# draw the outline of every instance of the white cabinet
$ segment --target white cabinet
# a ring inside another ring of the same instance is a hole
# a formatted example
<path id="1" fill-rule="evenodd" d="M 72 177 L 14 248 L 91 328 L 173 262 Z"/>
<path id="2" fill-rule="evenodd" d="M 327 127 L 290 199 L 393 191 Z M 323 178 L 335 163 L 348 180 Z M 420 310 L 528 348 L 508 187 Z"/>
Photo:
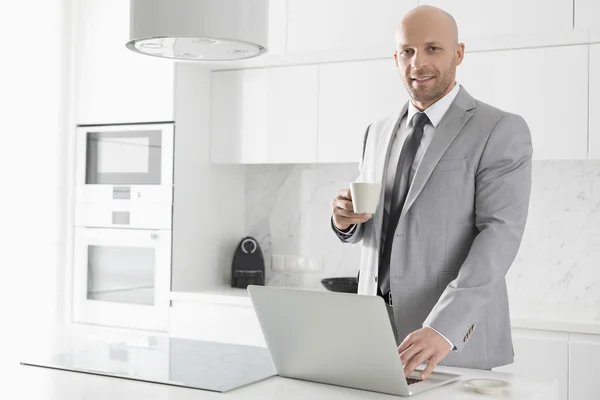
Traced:
<path id="1" fill-rule="evenodd" d="M 545 33 L 556 31 L 563 31 L 567 32 L 572 29 L 573 17 L 573 0 L 557 0 L 550 2 L 543 0 L 490 0 L 486 1 L 476 0 L 423 0 L 418 3 L 432 5 L 444 9 L 454 17 L 457 23 L 459 31 L 459 39 L 478 37 L 485 37 L 501 35 L 511 35 Z"/>
<path id="2" fill-rule="evenodd" d="M 403 14 L 418 4 L 417 0 L 379 0 L 375 2 L 367 0 L 288 0 L 287 27 L 287 52 L 303 52 L 336 49 L 363 49 L 373 46 L 388 48 L 393 51 L 395 42 L 394 35 L 395 29 Z"/>
<path id="3" fill-rule="evenodd" d="M 513 329 L 513 341 L 515 356 L 515 360 L 513 364 L 494 369 L 494 371 L 503 372 L 507 372 L 543 378 L 554 378 L 558 379 L 559 385 L 559 400 L 567 400 L 568 390 L 568 358 L 569 334 L 561 332 L 552 332 L 518 329 Z"/>
<path id="4" fill-rule="evenodd" d="M 513 329 L 513 341 L 515 353 L 515 363 L 495 369 L 493 371 L 514 373 L 534 377 L 557 378 L 559 383 L 559 400 L 587 400 L 600 398 L 600 383 L 597 371 L 597 361 L 600 357 L 600 335 L 579 334 L 575 333 L 520 329 Z"/>
<path id="5" fill-rule="evenodd" d="M 211 80 L 211 161 L 215 163 L 300 163 L 317 161 L 318 65 L 213 72 Z"/>
<path id="6" fill-rule="evenodd" d="M 325 163 L 358 162 L 361 157 L 364 134 L 369 124 L 402 108 L 409 98 L 392 57 L 380 60 L 328 63 L 316 65 L 223 71 L 212 72 L 211 82 L 211 162 L 216 163 Z M 475 98 L 498 108 L 521 115 L 531 129 L 535 160 L 554 159 L 588 159 L 588 108 L 585 103 L 588 97 L 588 45 L 509 50 L 467 54 L 457 73 L 457 80 Z M 600 65 L 600 45 L 591 47 L 590 111 L 600 102 L 600 75 L 594 71 L 595 65 Z M 600 158 L 600 118 L 592 113 L 590 123 L 590 158 Z M 569 70 L 569 79 L 555 79 Z M 564 99 L 580 99 L 580 101 L 564 101 Z"/>
<path id="7" fill-rule="evenodd" d="M 572 334 L 569 349 L 570 360 L 569 361 L 569 400 L 588 400 L 600 398 L 600 381 L 598 371 L 598 361 L 600 358 L 600 335 Z"/>
<path id="8" fill-rule="evenodd" d="M 357 162 L 361 160 L 364 134 L 369 124 L 391 113 L 401 110 L 408 97 L 400 76 L 392 57 L 388 59 L 372 61 L 324 64 L 319 67 L 319 122 L 318 163 L 335 162 Z"/>
<path id="9" fill-rule="evenodd" d="M 264 339 L 255 311 L 251 305 L 231 304 L 221 304 L 208 300 L 204 302 L 173 301 L 170 311 L 169 336 L 190 339 L 266 347 Z"/>
<path id="10" fill-rule="evenodd" d="M 575 7 L 575 28 L 577 29 L 596 28 L 600 29 L 600 1 L 596 0 L 573 0 Z"/>
<path id="11" fill-rule="evenodd" d="M 124 0 L 78 0 L 75 5 L 76 10 L 75 43 L 75 116 L 77 124 L 106 124 L 140 122 L 172 121 L 174 113 L 174 63 L 168 60 L 136 54 L 125 47 L 129 34 L 129 2 Z"/>
<path id="12" fill-rule="evenodd" d="M 514 50 L 480 53 L 467 53 L 462 65 L 458 67 L 457 78 L 467 91 L 477 99 L 502 109 L 519 114 L 524 117 L 531 130 L 534 150 L 533 159 L 587 159 L 587 127 L 588 113 L 586 103 L 588 90 L 587 45 L 576 46 Z"/>
<path id="13" fill-rule="evenodd" d="M 590 45 L 589 79 L 589 108 L 590 112 L 589 117 L 589 159 L 600 159 L 600 114 L 596 111 L 600 110 L 600 44 Z"/>

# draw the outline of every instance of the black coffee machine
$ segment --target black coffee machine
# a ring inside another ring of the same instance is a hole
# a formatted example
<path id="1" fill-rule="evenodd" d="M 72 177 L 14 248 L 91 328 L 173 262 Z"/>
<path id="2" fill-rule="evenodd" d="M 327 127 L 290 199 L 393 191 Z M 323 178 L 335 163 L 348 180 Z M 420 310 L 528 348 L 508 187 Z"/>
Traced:
<path id="1" fill-rule="evenodd" d="M 232 265 L 231 286 L 237 288 L 247 288 L 248 285 L 264 285 L 265 281 L 265 267 L 263 254 L 257 241 L 251 237 L 245 237 L 239 243 L 234 254 Z"/>

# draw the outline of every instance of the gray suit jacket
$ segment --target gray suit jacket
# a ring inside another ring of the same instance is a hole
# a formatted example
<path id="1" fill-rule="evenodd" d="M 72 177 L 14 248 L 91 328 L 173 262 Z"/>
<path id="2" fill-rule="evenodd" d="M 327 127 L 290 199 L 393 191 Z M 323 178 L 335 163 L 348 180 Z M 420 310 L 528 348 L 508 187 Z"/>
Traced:
<path id="1" fill-rule="evenodd" d="M 415 175 L 396 230 L 392 249 L 390 279 L 395 321 L 400 341 L 413 331 L 429 325 L 449 339 L 456 346 L 440 364 L 471 368 L 488 369 L 513 362 L 513 350 L 505 276 L 517 253 L 527 219 L 531 187 L 532 147 L 530 131 L 522 117 L 498 109 L 474 99 L 462 88 L 441 121 Z M 382 225 L 383 189 L 380 204 L 372 219 L 356 228 L 350 237 L 335 231 L 342 241 L 350 243 L 362 242 L 359 294 L 376 295 Z M 363 159 L 360 164 L 358 181 L 385 182 L 387 160 L 392 137 L 407 109 L 407 104 L 402 111 L 374 123 L 370 126 Z"/>

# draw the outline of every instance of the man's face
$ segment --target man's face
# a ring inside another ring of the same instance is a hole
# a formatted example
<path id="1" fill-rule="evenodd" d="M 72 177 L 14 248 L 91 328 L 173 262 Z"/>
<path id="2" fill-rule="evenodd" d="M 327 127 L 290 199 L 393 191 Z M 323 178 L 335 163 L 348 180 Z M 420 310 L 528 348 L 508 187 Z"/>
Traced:
<path id="1" fill-rule="evenodd" d="M 462 61 L 463 44 L 456 46 L 456 42 L 439 28 L 428 29 L 422 25 L 408 24 L 398 34 L 398 48 L 394 55 L 395 61 L 403 79 L 404 84 L 414 102 L 420 103 L 427 107 L 442 97 L 456 80 L 456 68 Z"/>

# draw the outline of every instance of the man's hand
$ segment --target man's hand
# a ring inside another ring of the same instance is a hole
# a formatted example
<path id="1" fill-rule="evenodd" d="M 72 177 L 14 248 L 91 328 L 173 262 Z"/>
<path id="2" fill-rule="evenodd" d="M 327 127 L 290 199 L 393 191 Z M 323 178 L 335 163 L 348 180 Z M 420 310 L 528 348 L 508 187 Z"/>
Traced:
<path id="1" fill-rule="evenodd" d="M 367 221 L 372 218 L 372 214 L 357 214 L 353 212 L 353 206 L 350 188 L 338 192 L 333 202 L 333 222 L 337 228 L 343 231 L 347 229 L 352 225 L 366 222 Z"/>
<path id="2" fill-rule="evenodd" d="M 408 335 L 401 344 L 398 349 L 406 377 L 410 374 L 422 363 L 427 360 L 427 368 L 420 374 L 419 378 L 423 380 L 427 379 L 439 362 L 440 362 L 447 356 L 451 349 L 448 341 L 434 330 L 428 327 L 424 327 Z"/>

